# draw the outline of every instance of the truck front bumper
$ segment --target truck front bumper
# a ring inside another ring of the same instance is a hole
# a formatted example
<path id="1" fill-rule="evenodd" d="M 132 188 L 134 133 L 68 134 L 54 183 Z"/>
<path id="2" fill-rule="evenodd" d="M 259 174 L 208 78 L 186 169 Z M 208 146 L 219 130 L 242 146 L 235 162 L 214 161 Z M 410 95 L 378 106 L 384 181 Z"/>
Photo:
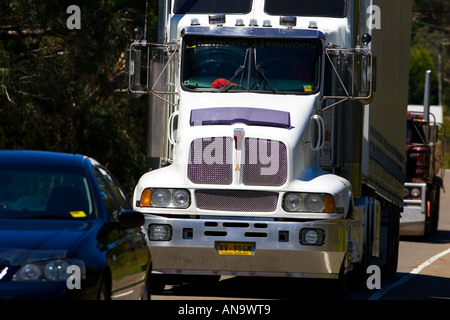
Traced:
<path id="1" fill-rule="evenodd" d="M 423 209 L 421 205 L 409 205 L 405 204 L 403 211 L 401 215 L 400 224 L 400 235 L 411 236 L 422 236 L 425 234 L 426 214 Z"/>
<path id="2" fill-rule="evenodd" d="M 221 218 L 213 219 L 189 219 L 167 218 L 151 215 L 146 215 L 146 227 L 161 225 L 170 226 L 170 240 L 164 241 L 149 241 L 152 255 L 154 273 L 168 275 L 218 275 L 255 276 L 329 278 L 338 278 L 340 273 L 348 267 L 347 260 L 349 225 L 346 219 L 324 220 L 318 220 L 305 222 L 289 221 L 270 221 L 266 219 L 251 219 L 241 220 Z M 251 252 L 219 252 L 219 247 L 224 244 L 237 248 L 241 245 L 250 245 Z"/>
<path id="3" fill-rule="evenodd" d="M 405 183 L 405 187 L 414 188 L 420 189 L 421 198 L 414 200 L 408 199 L 404 199 L 404 206 L 400 221 L 400 235 L 421 236 L 425 234 L 426 215 L 428 210 L 426 201 L 427 185 L 424 183 Z"/>

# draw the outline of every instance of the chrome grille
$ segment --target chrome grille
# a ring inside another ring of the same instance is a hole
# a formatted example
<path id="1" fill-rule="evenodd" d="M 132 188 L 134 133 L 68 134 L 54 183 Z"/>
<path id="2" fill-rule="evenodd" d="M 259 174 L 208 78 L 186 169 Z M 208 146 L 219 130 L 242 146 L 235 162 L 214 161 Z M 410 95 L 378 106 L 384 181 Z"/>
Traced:
<path id="1" fill-rule="evenodd" d="M 230 211 L 253 212 L 273 212 L 277 209 L 278 193 L 259 191 L 235 190 L 197 190 L 195 194 L 197 206 L 199 209 L 219 211 Z"/>
<path id="2" fill-rule="evenodd" d="M 218 137 L 216 138 L 202 138 L 194 140 L 191 144 L 190 153 L 190 159 L 188 165 L 188 177 L 193 183 L 204 184 L 232 184 L 232 138 Z"/>
<path id="3" fill-rule="evenodd" d="M 243 165 L 243 182 L 245 185 L 260 186 L 281 186 L 286 182 L 287 176 L 287 156 L 286 147 L 282 142 L 277 141 L 253 138 L 247 138 L 245 141 L 245 148 L 246 152 L 245 157 L 245 162 Z"/>

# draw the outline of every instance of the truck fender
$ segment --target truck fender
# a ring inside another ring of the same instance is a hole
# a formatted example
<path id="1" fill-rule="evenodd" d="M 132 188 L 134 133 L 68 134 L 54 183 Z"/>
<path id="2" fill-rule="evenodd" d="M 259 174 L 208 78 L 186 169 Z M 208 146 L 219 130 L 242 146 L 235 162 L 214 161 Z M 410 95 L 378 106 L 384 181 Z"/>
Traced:
<path id="1" fill-rule="evenodd" d="M 445 187 L 444 186 L 442 178 L 438 176 L 434 176 L 432 180 L 432 184 L 436 185 L 441 188 Z"/>
<path id="2" fill-rule="evenodd" d="M 345 217 L 351 217 L 353 214 L 354 206 L 352 193 L 349 191 L 346 196 L 345 200 L 344 211 Z"/>

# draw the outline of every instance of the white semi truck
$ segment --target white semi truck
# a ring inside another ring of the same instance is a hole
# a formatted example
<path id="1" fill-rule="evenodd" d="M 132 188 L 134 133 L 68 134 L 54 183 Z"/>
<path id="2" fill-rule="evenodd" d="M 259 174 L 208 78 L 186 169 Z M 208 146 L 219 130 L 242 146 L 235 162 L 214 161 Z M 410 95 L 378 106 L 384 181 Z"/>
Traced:
<path id="1" fill-rule="evenodd" d="M 136 39 L 127 51 L 126 78 L 129 93 L 136 98 L 148 94 L 149 104 L 148 152 L 149 171 L 140 178 L 134 191 L 134 208 L 145 213 L 148 235 L 154 261 L 153 272 L 159 284 L 169 283 L 180 276 L 257 276 L 337 279 L 336 283 L 344 283 L 348 275 L 365 284 L 367 265 L 378 265 L 384 277 L 393 276 L 397 267 L 400 214 L 403 206 L 404 156 L 412 5 L 411 0 L 304 0 L 286 1 L 264 0 L 221 1 L 213 0 L 160 0 L 158 43 L 149 43 L 136 31 Z"/>

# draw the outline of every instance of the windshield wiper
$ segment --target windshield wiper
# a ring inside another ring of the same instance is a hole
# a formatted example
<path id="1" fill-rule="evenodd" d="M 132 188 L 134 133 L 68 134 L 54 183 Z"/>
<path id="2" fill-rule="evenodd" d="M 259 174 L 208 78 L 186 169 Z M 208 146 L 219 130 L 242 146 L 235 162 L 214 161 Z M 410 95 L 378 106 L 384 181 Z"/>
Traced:
<path id="1" fill-rule="evenodd" d="M 278 94 L 278 90 L 275 88 L 273 86 L 265 75 L 264 72 L 260 66 L 257 62 L 257 60 L 256 49 L 252 49 L 254 50 L 254 64 L 257 71 L 269 86 L 273 92 L 273 93 Z M 258 85 L 259 87 L 259 84 Z"/>
<path id="2" fill-rule="evenodd" d="M 229 85 L 233 79 L 237 77 L 241 72 L 242 74 L 241 79 L 239 84 L 239 88 L 243 87 L 242 86 L 243 77 L 243 73 L 242 73 L 245 68 L 247 64 L 247 59 L 249 55 L 249 52 L 250 48 L 247 48 L 246 51 L 244 59 L 243 65 L 239 66 L 232 78 L 229 80 L 228 81 L 225 86 L 220 89 L 219 92 L 226 92 L 233 86 Z"/>

